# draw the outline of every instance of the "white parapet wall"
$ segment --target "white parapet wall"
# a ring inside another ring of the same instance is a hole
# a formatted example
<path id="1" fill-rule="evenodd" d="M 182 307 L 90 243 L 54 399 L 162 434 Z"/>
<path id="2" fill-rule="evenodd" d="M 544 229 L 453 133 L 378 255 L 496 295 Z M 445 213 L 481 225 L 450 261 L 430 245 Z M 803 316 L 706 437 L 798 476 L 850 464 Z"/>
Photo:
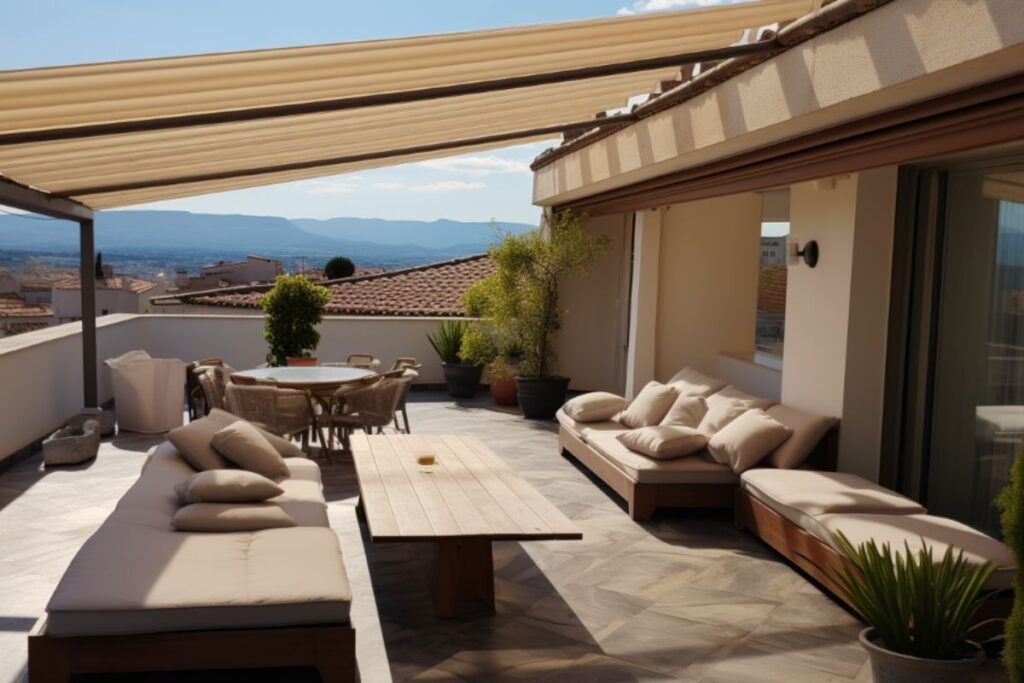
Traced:
<path id="1" fill-rule="evenodd" d="M 53 431 L 83 406 L 81 332 L 81 323 L 71 323 L 0 339 L 0 461 Z M 262 337 L 263 321 L 261 316 L 136 315 L 119 314 L 104 316 L 97 320 L 100 401 L 112 399 L 109 372 L 101 361 L 134 349 L 143 349 L 155 357 L 177 358 L 186 361 L 207 357 L 219 357 L 236 369 L 252 368 L 265 361 L 267 347 Z M 399 356 L 413 356 L 422 363 L 419 383 L 443 383 L 441 364 L 425 336 L 437 328 L 441 318 L 381 317 L 327 317 L 319 327 L 322 338 L 316 354 L 321 361 L 343 361 L 349 353 L 372 353 L 387 367 Z"/>

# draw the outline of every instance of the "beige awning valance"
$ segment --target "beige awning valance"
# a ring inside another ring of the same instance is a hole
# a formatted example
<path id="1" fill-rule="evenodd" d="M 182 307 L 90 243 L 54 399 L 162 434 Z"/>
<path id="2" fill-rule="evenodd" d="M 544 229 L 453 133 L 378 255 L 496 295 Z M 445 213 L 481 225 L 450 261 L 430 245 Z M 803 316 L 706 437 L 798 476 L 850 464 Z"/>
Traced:
<path id="1" fill-rule="evenodd" d="M 308 178 L 452 154 L 454 145 L 461 152 L 550 137 L 559 126 L 588 121 L 598 112 L 623 106 L 629 96 L 649 92 L 658 81 L 675 77 L 681 64 L 651 64 L 662 58 L 716 51 L 739 42 L 745 30 L 793 19 L 812 10 L 815 0 L 762 0 L 719 8 L 426 37 L 5 72 L 0 72 L 0 173 L 12 180 L 101 209 Z"/>

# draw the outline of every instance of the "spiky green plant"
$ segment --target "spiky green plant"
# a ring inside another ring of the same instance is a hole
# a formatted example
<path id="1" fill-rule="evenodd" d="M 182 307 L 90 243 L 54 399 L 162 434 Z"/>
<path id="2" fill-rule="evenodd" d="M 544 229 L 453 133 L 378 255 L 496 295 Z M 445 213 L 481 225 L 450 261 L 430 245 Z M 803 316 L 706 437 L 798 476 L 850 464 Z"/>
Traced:
<path id="1" fill-rule="evenodd" d="M 986 597 L 982 592 L 996 567 L 992 563 L 972 564 L 964 556 L 962 551 L 948 547 L 941 560 L 936 562 L 931 548 L 922 541 L 922 546 L 915 554 L 905 542 L 904 552 L 893 552 L 888 542 L 879 547 L 873 539 L 854 547 L 843 534 L 837 532 L 834 536 L 836 545 L 852 566 L 835 569 L 830 572 L 850 599 L 852 606 L 877 632 L 883 646 L 893 652 L 927 659 L 956 659 L 964 656 L 964 645 L 973 619 Z"/>
<path id="2" fill-rule="evenodd" d="M 462 347 L 463 340 L 468 328 L 468 323 L 463 320 L 446 320 L 441 322 L 437 331 L 427 335 L 429 342 L 444 363 L 454 364 L 460 362 L 460 351 Z"/>
<path id="3" fill-rule="evenodd" d="M 310 354 L 319 345 L 320 335 L 315 328 L 321 321 L 327 304 L 330 300 L 330 292 L 326 288 L 313 284 L 303 275 L 284 275 L 277 279 L 274 287 L 260 299 L 260 304 L 265 313 L 265 327 L 263 335 L 269 346 L 267 358 L 268 363 L 275 366 L 285 365 L 287 357 L 299 357 Z"/>
<path id="4" fill-rule="evenodd" d="M 1003 538 L 1013 554 L 1018 568 L 1024 563 L 1024 451 L 1017 456 L 1012 465 L 1008 482 L 999 495 L 996 502 L 1001 511 L 1001 523 Z M 1014 593 L 1012 610 L 1005 627 L 1005 642 L 1003 650 L 1002 659 L 1010 679 L 1014 683 L 1024 683 L 1024 573 L 1017 572 L 1014 579 Z"/>

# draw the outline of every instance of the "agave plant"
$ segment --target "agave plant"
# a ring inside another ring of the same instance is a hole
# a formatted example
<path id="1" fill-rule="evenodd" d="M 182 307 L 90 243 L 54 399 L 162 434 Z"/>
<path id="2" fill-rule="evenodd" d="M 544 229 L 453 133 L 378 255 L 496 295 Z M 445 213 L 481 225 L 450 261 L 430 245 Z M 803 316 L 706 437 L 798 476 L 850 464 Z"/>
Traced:
<path id="1" fill-rule="evenodd" d="M 437 332 L 427 335 L 429 342 L 444 363 L 455 364 L 461 361 L 460 355 L 463 339 L 467 331 L 468 323 L 462 320 L 446 320 L 441 322 Z"/>
<path id="2" fill-rule="evenodd" d="M 833 535 L 837 546 L 851 565 L 830 571 L 857 611 L 875 630 L 882 646 L 893 652 L 928 659 L 957 659 L 964 656 L 964 646 L 973 618 L 986 598 L 982 591 L 996 568 L 994 564 L 971 564 L 961 551 L 948 547 L 940 561 L 934 559 L 932 548 L 925 544 L 914 554 L 906 543 L 904 552 L 893 552 L 888 543 L 879 547 L 873 539 L 855 548 L 841 532 Z"/>

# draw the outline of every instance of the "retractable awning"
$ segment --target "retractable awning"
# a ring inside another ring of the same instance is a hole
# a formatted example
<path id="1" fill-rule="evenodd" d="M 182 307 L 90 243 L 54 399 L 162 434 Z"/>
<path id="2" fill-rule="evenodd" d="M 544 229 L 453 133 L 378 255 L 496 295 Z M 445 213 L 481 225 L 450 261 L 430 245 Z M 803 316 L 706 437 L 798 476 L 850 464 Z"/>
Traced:
<path id="1" fill-rule="evenodd" d="M 746 30 L 795 19 L 819 6 L 821 0 L 761 0 L 723 7 L 477 32 L 318 46 L 0 72 L 0 173 L 9 180 L 99 209 L 297 180 L 552 137 L 558 133 L 602 125 L 594 114 L 624 106 L 628 97 L 649 92 L 659 81 L 675 78 L 683 65 L 772 50 L 774 45 L 740 41 Z"/>

